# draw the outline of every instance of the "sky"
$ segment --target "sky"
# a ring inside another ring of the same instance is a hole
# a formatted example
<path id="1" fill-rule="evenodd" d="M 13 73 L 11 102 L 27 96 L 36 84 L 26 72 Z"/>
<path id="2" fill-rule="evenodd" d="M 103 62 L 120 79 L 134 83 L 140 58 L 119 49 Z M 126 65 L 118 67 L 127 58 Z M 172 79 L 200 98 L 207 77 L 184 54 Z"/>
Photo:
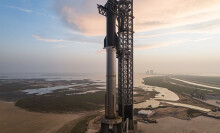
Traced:
<path id="1" fill-rule="evenodd" d="M 105 63 L 106 56 L 103 47 L 103 42 L 106 30 L 105 21 L 105 17 L 98 14 L 97 4 L 105 4 L 106 0 L 0 0 L 0 73 L 105 73 L 106 68 Z M 220 0 L 134 0 L 134 32 L 134 69 L 135 73 L 144 73 L 152 68 L 155 72 L 165 74 L 186 74 L 209 75 L 220 75 Z"/>

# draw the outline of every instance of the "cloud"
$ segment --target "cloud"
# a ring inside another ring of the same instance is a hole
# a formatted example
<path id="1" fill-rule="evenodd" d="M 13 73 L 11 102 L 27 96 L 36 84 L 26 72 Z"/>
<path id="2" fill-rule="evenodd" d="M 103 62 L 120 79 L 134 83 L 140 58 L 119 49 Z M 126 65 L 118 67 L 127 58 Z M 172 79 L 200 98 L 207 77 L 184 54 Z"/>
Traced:
<path id="1" fill-rule="evenodd" d="M 219 34 L 220 32 L 220 19 L 216 19 L 216 20 L 207 21 L 207 22 L 191 24 L 180 27 L 174 28 L 165 29 L 161 30 L 156 30 L 154 31 L 157 31 L 152 33 L 153 30 L 148 32 L 142 32 L 138 33 L 135 37 L 140 38 L 146 38 L 157 37 L 173 35 L 184 34 L 208 34 L 206 35 Z"/>
<path id="2" fill-rule="evenodd" d="M 61 0 L 57 0 L 58 2 L 57 11 L 66 25 L 74 30 L 84 34 L 84 35 L 95 36 L 100 35 L 104 35 L 105 31 L 105 17 L 98 14 L 98 9 L 97 11 L 96 3 L 98 3 L 101 1 L 99 0 L 85 0 L 79 1 Z M 105 0 L 101 0 L 103 1 Z"/>
<path id="3" fill-rule="evenodd" d="M 32 35 L 32 36 L 34 39 L 46 42 L 51 42 L 55 43 L 60 42 L 67 42 L 67 40 L 58 39 L 46 38 L 41 37 L 37 35 Z"/>
<path id="4" fill-rule="evenodd" d="M 205 41 L 213 38 L 211 37 L 204 37 L 206 38 L 201 38 L 193 40 L 195 42 Z"/>
<path id="5" fill-rule="evenodd" d="M 46 38 L 39 35 L 32 35 L 32 39 L 33 38 L 37 40 L 47 42 L 53 43 L 66 42 L 64 43 L 71 42 L 75 42 L 75 44 L 98 44 L 103 45 L 103 39 L 104 41 L 103 37 L 98 36 L 94 37 L 87 36 L 79 34 L 72 34 L 67 36 L 70 36 L 65 38 L 67 39 L 62 39 Z"/>
<path id="6" fill-rule="evenodd" d="M 189 29 L 192 33 L 196 33 L 211 34 L 216 34 L 220 33 L 220 18 L 212 21 L 210 21 L 203 23 L 201 23 L 197 25 L 196 24 L 190 27 L 187 27 L 187 29 Z"/>
<path id="7" fill-rule="evenodd" d="M 102 49 L 98 51 L 97 50 L 96 54 L 102 55 L 106 53 L 106 50 L 104 49 Z"/>
<path id="8" fill-rule="evenodd" d="M 218 0 L 207 1 L 207 0 L 175 0 L 168 0 L 164 1 L 160 0 L 139 0 L 134 4 L 135 8 L 134 12 L 136 17 L 135 22 L 135 29 L 138 31 L 145 31 L 154 29 L 165 28 L 175 27 L 182 26 L 190 24 L 199 23 L 212 20 L 219 18 L 220 18 L 220 14 L 218 14 L 219 11 L 220 1 Z"/>
<path id="9" fill-rule="evenodd" d="M 67 46 L 66 45 L 58 44 L 54 46 L 56 47 L 54 48 L 66 48 Z"/>
<path id="10" fill-rule="evenodd" d="M 156 48 L 167 47 L 181 44 L 185 43 L 194 42 L 206 41 L 207 40 L 212 39 L 212 37 L 206 37 L 202 38 L 196 38 L 190 39 L 176 40 L 165 42 L 152 44 L 148 44 L 136 45 L 134 47 L 135 50 L 146 50 Z"/>
<path id="11" fill-rule="evenodd" d="M 9 5 L 11 6 L 7 6 L 7 7 L 12 9 L 16 9 L 20 11 L 28 13 L 32 13 L 33 11 L 29 9 L 22 8 L 13 6 Z"/>
<path id="12" fill-rule="evenodd" d="M 58 19 L 58 17 L 53 15 L 51 15 L 47 13 L 43 10 L 39 11 L 35 11 L 28 9 L 18 7 L 9 5 L 10 6 L 5 6 L 8 8 L 15 9 L 23 12 L 30 13 L 35 13 L 37 15 L 42 16 L 49 17 L 53 19 Z"/>
<path id="13" fill-rule="evenodd" d="M 45 42 L 54 43 L 53 47 L 54 46 L 56 48 L 65 48 L 71 46 L 73 46 L 77 44 L 84 44 L 93 43 L 97 43 L 93 41 L 95 40 L 88 39 L 87 41 L 85 41 L 80 38 L 83 38 L 83 36 L 79 36 L 74 39 L 72 38 L 64 40 L 62 39 L 46 38 L 42 37 L 38 35 L 32 35 L 32 38 L 36 39 L 36 40 Z M 58 43 L 62 43 L 61 42 L 65 44 L 60 44 Z M 66 43 L 68 42 L 73 42 L 71 43 Z M 73 43 L 74 42 L 76 43 Z"/>
<path id="14" fill-rule="evenodd" d="M 167 1 L 159 0 L 139 0 L 134 2 L 134 17 L 135 15 L 134 24 L 134 28 L 136 32 L 142 32 L 157 29 L 184 26 L 186 25 L 200 23 L 213 20 L 220 18 L 220 14 L 217 12 L 220 12 L 220 0 L 214 0 L 210 1 L 204 0 L 165 0 Z M 62 18 L 66 25 L 70 27 L 74 30 L 86 35 L 94 36 L 97 35 L 105 35 L 105 17 L 99 15 L 96 7 L 96 3 L 104 4 L 106 0 L 83 0 L 79 1 L 75 0 L 57 0 L 57 11 Z"/>
<path id="15" fill-rule="evenodd" d="M 166 47 L 179 44 L 186 42 L 186 40 L 184 41 L 172 41 L 164 43 L 161 43 L 149 44 L 135 45 L 134 48 L 136 50 L 146 50 L 155 48 Z M 106 50 L 104 49 L 101 49 L 95 53 L 98 54 L 102 55 L 106 53 Z"/>
<path id="16" fill-rule="evenodd" d="M 167 47 L 173 45 L 175 45 L 183 43 L 187 41 L 188 40 L 184 40 L 180 41 L 172 41 L 163 43 L 151 44 L 138 45 L 134 46 L 134 49 L 137 50 L 146 50 L 154 48 Z"/>

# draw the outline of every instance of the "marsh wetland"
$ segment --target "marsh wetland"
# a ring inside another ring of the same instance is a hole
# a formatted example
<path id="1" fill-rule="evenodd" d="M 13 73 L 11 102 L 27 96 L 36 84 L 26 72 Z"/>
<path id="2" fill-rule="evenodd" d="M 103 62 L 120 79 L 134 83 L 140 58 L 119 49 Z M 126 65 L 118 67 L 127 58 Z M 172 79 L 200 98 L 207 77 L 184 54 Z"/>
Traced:
<path id="1" fill-rule="evenodd" d="M 99 126 L 98 118 L 103 114 L 105 89 L 105 80 L 104 76 L 96 75 L 82 75 L 49 74 L 45 75 L 2 76 L 1 75 L 0 84 L 0 94 L 1 104 L 0 115 L 5 117 L 0 117 L 0 122 L 2 123 L 6 122 L 12 125 L 16 123 L 18 125 L 12 128 L 8 125 L 0 125 L 0 132 L 9 133 L 13 131 L 21 131 L 25 133 L 31 130 L 26 128 L 40 127 L 38 132 L 57 133 L 62 132 L 66 133 L 83 131 L 84 132 L 96 131 Z M 179 75 L 135 75 L 134 94 L 134 113 L 140 127 L 146 126 L 152 129 L 149 130 L 156 131 L 156 126 L 142 122 L 142 118 L 138 117 L 137 111 L 142 110 L 151 110 L 155 113 L 150 118 L 157 120 L 160 127 L 165 119 L 172 124 L 173 119 L 182 120 L 178 123 L 183 124 L 188 122 L 189 118 L 193 121 L 199 119 L 208 119 L 203 122 L 211 123 L 217 130 L 220 125 L 220 121 L 216 118 L 208 117 L 207 114 L 213 113 L 218 116 L 219 112 L 214 112 L 212 111 L 219 107 L 218 100 L 220 103 L 220 90 L 218 89 L 220 80 L 220 77 L 206 77 Z M 44 122 L 51 123 L 51 130 L 43 125 Z M 174 129 L 170 124 L 171 128 L 164 129 L 166 133 Z M 193 131 L 192 127 L 188 126 L 187 131 Z M 184 129 L 179 130 L 175 129 L 175 132 L 182 132 Z M 25 120 L 31 123 L 26 123 L 24 127 Z M 144 132 L 140 128 L 139 132 Z M 19 115 L 15 115 L 18 111 Z"/>

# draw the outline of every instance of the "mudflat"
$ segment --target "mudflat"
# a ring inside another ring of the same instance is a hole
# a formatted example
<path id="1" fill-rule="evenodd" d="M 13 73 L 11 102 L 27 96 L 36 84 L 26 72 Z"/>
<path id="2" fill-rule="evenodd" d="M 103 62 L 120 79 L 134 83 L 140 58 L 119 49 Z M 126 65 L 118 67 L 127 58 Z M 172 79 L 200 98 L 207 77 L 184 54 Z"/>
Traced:
<path id="1" fill-rule="evenodd" d="M 140 122 L 138 122 L 138 133 L 178 133 L 219 133 L 220 129 L 220 120 L 203 116 L 199 116 L 199 117 L 194 118 L 191 120 L 183 120 L 171 117 L 166 117 L 158 119 L 157 118 L 158 123 L 156 124 L 147 124 Z"/>
<path id="2" fill-rule="evenodd" d="M 0 101 L 0 133 L 11 133 L 15 132 L 20 133 L 55 133 L 61 128 L 65 125 L 71 122 L 73 124 L 74 120 L 79 119 L 84 116 L 85 116 L 85 113 L 81 113 L 61 114 L 50 114 L 34 112 L 30 112 L 22 109 L 15 106 L 13 102 L 8 102 Z"/>

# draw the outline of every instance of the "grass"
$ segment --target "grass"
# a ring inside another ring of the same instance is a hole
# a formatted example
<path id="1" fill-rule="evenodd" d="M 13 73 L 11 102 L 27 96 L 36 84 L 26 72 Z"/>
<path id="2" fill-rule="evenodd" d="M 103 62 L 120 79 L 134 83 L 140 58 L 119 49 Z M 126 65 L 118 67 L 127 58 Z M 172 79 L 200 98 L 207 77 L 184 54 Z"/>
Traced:
<path id="1" fill-rule="evenodd" d="M 187 111 L 187 115 L 193 118 L 201 115 L 202 114 L 204 114 L 200 111 L 192 109 L 188 109 Z"/>
<path id="2" fill-rule="evenodd" d="M 167 81 L 170 79 L 166 76 L 162 76 L 158 77 L 150 77 L 144 78 L 144 83 L 148 85 L 155 86 L 163 87 L 175 92 L 180 93 L 185 92 L 183 93 L 191 94 L 194 90 L 187 87 L 179 86 L 180 85 L 171 84 Z"/>
<path id="3" fill-rule="evenodd" d="M 97 114 L 89 116 L 88 116 L 82 120 L 77 123 L 74 128 L 73 127 L 70 133 L 85 133 L 87 129 L 90 119 L 91 120 L 98 116 Z"/>
<path id="4" fill-rule="evenodd" d="M 72 80 L 68 81 L 64 80 L 52 81 L 48 81 L 44 79 L 13 79 L 1 80 L 0 78 L 0 92 L 14 92 L 22 90 L 31 89 L 35 89 L 48 87 L 48 83 L 50 87 L 55 86 L 65 85 L 69 85 L 73 83 L 81 84 L 84 83 L 93 83 L 92 81 L 84 79 L 85 80 Z"/>
<path id="5" fill-rule="evenodd" d="M 36 87 L 32 86 L 29 84 L 22 82 L 16 82 L 14 83 L 5 83 L 1 85 L 0 86 L 0 92 L 11 92 L 23 90 L 28 89 L 42 88 L 44 86 L 38 86 Z"/>
<path id="6" fill-rule="evenodd" d="M 168 89 L 172 91 L 180 94 L 183 93 L 191 94 L 195 92 L 199 93 L 203 93 L 205 94 L 208 92 L 205 90 L 200 90 L 195 88 L 200 88 L 207 89 L 209 88 L 200 87 L 192 85 L 191 85 L 177 81 L 173 80 L 168 76 L 161 76 L 159 77 L 150 77 L 144 78 L 144 83 L 148 85 L 155 86 L 163 87 Z M 214 93 L 220 94 L 220 91 L 218 90 L 216 90 L 212 89 Z M 178 84 L 172 84 L 169 82 L 174 82 Z"/>
<path id="7" fill-rule="evenodd" d="M 219 86 L 220 84 L 220 77 L 213 77 L 203 76 L 199 76 L 185 75 L 175 75 L 174 77 L 186 80 L 200 82 L 208 84 L 217 85 Z"/>
<path id="8" fill-rule="evenodd" d="M 50 95 L 52 94 L 45 95 L 33 96 L 25 98 L 22 99 L 17 101 L 15 105 L 19 107 L 23 108 L 30 111 L 45 112 L 71 112 L 86 111 L 90 111 L 100 109 L 102 108 L 104 104 L 104 100 L 105 92 L 98 92 L 94 93 L 90 93 L 83 95 L 73 95 L 69 96 L 63 95 Z"/>

